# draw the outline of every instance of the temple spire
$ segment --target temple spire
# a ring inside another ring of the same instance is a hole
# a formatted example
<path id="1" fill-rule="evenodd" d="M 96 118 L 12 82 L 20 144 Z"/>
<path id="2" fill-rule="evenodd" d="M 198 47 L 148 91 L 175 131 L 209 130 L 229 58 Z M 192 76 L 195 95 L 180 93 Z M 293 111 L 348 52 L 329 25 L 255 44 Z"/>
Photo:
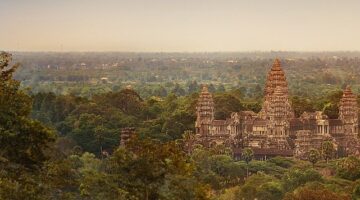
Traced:
<path id="1" fill-rule="evenodd" d="M 272 69 L 277 70 L 281 69 L 281 62 L 277 57 L 274 61 L 272 68 Z"/>
<path id="2" fill-rule="evenodd" d="M 202 85 L 202 89 L 201 93 L 205 93 L 203 94 L 208 93 L 208 86 L 205 84 Z"/>
<path id="3" fill-rule="evenodd" d="M 341 99 L 339 105 L 339 117 L 343 122 L 344 124 L 355 123 L 357 124 L 358 120 L 358 110 L 357 99 L 355 95 L 353 93 L 350 87 L 351 86 L 347 86 L 344 91 Z"/>
<path id="4" fill-rule="evenodd" d="M 351 86 L 349 85 L 347 85 L 343 93 L 343 97 L 349 97 L 356 96 L 352 93 Z"/>
<path id="5" fill-rule="evenodd" d="M 199 96 L 196 108 L 196 113 L 197 117 L 195 125 L 197 134 L 203 135 L 207 135 L 211 124 L 214 119 L 214 103 L 212 95 L 209 93 L 207 85 L 204 84 L 202 87 L 202 90 Z"/>
<path id="6" fill-rule="evenodd" d="M 266 99 L 268 99 L 274 91 L 277 86 L 278 88 L 278 86 L 283 88 L 287 96 L 288 94 L 288 85 L 286 79 L 285 74 L 281 66 L 281 63 L 279 59 L 277 58 L 276 58 L 267 76 L 267 78 L 264 92 L 265 98 Z"/>
<path id="7" fill-rule="evenodd" d="M 281 66 L 280 59 L 276 58 L 267 76 L 267 78 L 264 92 L 265 94 L 264 102 L 260 113 L 260 117 L 269 119 L 274 117 L 272 116 L 282 116 L 281 119 L 285 120 L 294 117 L 294 113 L 291 106 L 288 96 L 288 85 L 286 79 L 285 74 Z"/>

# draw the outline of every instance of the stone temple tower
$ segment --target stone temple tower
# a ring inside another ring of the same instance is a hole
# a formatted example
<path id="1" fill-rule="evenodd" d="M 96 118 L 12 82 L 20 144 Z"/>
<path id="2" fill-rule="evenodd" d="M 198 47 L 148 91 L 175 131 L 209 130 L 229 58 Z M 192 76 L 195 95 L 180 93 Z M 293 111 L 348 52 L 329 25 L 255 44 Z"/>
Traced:
<path id="1" fill-rule="evenodd" d="M 285 89 L 279 86 L 277 86 L 272 94 L 269 98 L 269 103 L 268 108 L 267 115 L 271 121 L 279 122 L 282 121 L 293 118 L 294 116 L 292 110 L 292 108 L 287 95 Z"/>
<path id="2" fill-rule="evenodd" d="M 283 70 L 281 66 L 281 63 L 279 59 L 275 59 L 274 63 L 273 63 L 272 67 L 267 76 L 267 78 L 264 91 L 265 100 L 268 99 L 275 90 L 276 87 L 280 87 L 283 88 L 283 92 L 287 95 L 288 95 L 288 86 L 284 71 Z"/>
<path id="3" fill-rule="evenodd" d="M 289 145 L 287 141 L 289 137 L 290 127 L 290 120 L 294 118 L 294 114 L 289 98 L 287 81 L 279 59 L 275 59 L 271 69 L 268 74 L 264 91 L 264 102 L 261 110 L 259 114 L 259 117 L 266 121 L 267 132 L 266 133 L 268 146 L 269 148 L 286 149 L 290 149 Z"/>
<path id="4" fill-rule="evenodd" d="M 196 108 L 196 113 L 197 117 L 195 122 L 196 134 L 198 134 L 201 136 L 206 136 L 209 134 L 211 125 L 214 119 L 214 102 L 212 96 L 209 92 L 207 86 L 208 85 L 203 85 L 202 90 L 199 96 L 198 102 Z"/>
<path id="5" fill-rule="evenodd" d="M 294 113 L 291 106 L 288 96 L 288 85 L 286 79 L 285 74 L 283 70 L 279 59 L 275 59 L 271 69 L 268 74 L 264 91 L 265 97 L 261 112 L 259 113 L 261 118 L 266 119 L 274 119 L 275 115 L 277 120 L 284 119 L 290 119 L 294 117 Z"/>
<path id="6" fill-rule="evenodd" d="M 287 140 L 289 136 L 290 128 L 290 119 L 294 118 L 294 115 L 286 93 L 283 87 L 277 86 L 274 92 L 269 98 L 269 106 L 268 110 L 266 114 L 268 121 L 267 125 L 268 131 L 267 135 L 270 140 L 274 143 L 274 147 L 282 149 L 288 149 L 289 147 Z"/>
<path id="7" fill-rule="evenodd" d="M 339 118 L 342 122 L 344 127 L 344 133 L 346 134 L 353 135 L 353 134 L 357 135 L 358 133 L 358 107 L 356 97 L 352 92 L 350 87 L 348 86 L 347 86 L 343 93 L 343 95 L 340 101 L 339 106 Z"/>

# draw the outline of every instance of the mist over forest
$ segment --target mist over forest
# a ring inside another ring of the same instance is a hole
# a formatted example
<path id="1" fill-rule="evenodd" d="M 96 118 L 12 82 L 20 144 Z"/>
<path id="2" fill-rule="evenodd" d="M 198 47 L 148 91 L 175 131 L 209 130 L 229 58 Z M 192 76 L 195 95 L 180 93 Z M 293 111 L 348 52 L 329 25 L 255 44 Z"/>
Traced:
<path id="1" fill-rule="evenodd" d="M 179 83 L 181 90 L 180 95 L 190 94 L 195 91 L 189 90 L 189 86 L 194 80 L 199 84 L 212 84 L 216 88 L 229 90 L 239 88 L 246 97 L 253 98 L 259 95 L 263 88 L 267 72 L 274 58 L 282 58 L 282 64 L 288 79 L 291 94 L 296 95 L 312 97 L 322 96 L 330 90 L 342 88 L 349 84 L 356 92 L 359 87 L 359 77 L 354 75 L 359 74 L 360 52 L 275 52 L 213 53 L 119 53 L 115 52 L 57 53 L 53 52 L 43 53 L 28 53 L 14 52 L 14 60 L 22 63 L 22 67 L 15 73 L 15 78 L 22 81 L 22 85 L 31 87 L 33 92 L 53 92 L 57 94 L 74 94 L 88 97 L 96 93 L 101 93 L 118 90 L 127 85 L 132 85 L 142 97 L 159 96 L 159 89 L 164 93 L 170 93 Z"/>

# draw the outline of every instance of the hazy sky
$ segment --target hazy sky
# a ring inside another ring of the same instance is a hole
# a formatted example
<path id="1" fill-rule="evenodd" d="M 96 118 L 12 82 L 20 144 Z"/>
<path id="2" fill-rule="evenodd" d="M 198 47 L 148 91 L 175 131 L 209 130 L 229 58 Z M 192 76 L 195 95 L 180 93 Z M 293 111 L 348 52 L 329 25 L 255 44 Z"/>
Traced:
<path id="1" fill-rule="evenodd" d="M 191 51 L 255 51 L 282 50 L 311 51 L 360 50 L 360 0 L 213 0 L 0 0 L 0 50 L 41 51 Z"/>

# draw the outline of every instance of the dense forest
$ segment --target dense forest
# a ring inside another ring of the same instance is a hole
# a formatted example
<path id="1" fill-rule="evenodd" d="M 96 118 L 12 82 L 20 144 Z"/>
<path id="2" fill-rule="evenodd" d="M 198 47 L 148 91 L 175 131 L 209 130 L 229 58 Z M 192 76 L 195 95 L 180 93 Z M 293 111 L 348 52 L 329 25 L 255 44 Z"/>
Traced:
<path id="1" fill-rule="evenodd" d="M 267 72 L 275 57 L 283 58 L 282 63 L 288 79 L 290 91 L 293 95 L 309 97 L 321 96 L 329 91 L 343 87 L 348 84 L 352 85 L 355 92 L 360 88 L 359 70 L 360 60 L 360 53 L 356 52 L 310 53 L 284 52 L 225 53 L 98 53 L 23 53 L 17 52 L 13 55 L 15 61 L 22 63 L 23 67 L 19 69 L 15 75 L 16 80 L 21 80 L 24 86 L 30 86 L 33 92 L 52 92 L 56 94 L 73 94 L 77 96 L 90 97 L 95 94 L 110 92 L 116 92 L 131 84 L 141 97 L 159 96 L 164 97 L 173 92 L 180 96 L 188 95 L 195 91 L 197 87 L 191 87 L 193 81 L 210 84 L 216 91 L 230 90 L 235 88 L 240 89 L 245 97 L 253 98 L 259 96 L 263 87 Z"/>
<path id="2" fill-rule="evenodd" d="M 269 53 L 147 54 L 119 53 L 15 53 L 13 62 L 10 54 L 2 53 L 0 63 L 1 74 L 0 91 L 0 199 L 137 199 L 141 200 L 170 199 L 254 200 L 306 200 L 310 199 L 327 200 L 360 199 L 360 159 L 355 157 L 337 158 L 331 148 L 326 152 L 313 152 L 307 161 L 290 158 L 277 157 L 264 161 L 253 160 L 252 151 L 245 152 L 241 160 L 233 160 L 231 152 L 223 148 L 207 149 L 199 145 L 191 152 L 186 151 L 184 143 L 194 131 L 195 108 L 200 86 L 205 83 L 209 85 L 209 89 L 214 95 L 217 119 L 225 119 L 232 112 L 247 110 L 259 111 L 261 107 L 263 86 L 267 71 L 274 56 L 286 57 L 283 63 L 290 87 L 292 105 L 297 116 L 306 111 L 322 110 L 331 118 L 337 118 L 339 100 L 344 86 L 350 83 L 355 90 L 360 86 L 359 72 L 360 61 L 358 53 L 345 52 L 335 53 L 309 53 L 273 52 Z M 120 147 L 120 130 L 125 127 L 136 127 L 136 134 L 125 147 Z"/>

